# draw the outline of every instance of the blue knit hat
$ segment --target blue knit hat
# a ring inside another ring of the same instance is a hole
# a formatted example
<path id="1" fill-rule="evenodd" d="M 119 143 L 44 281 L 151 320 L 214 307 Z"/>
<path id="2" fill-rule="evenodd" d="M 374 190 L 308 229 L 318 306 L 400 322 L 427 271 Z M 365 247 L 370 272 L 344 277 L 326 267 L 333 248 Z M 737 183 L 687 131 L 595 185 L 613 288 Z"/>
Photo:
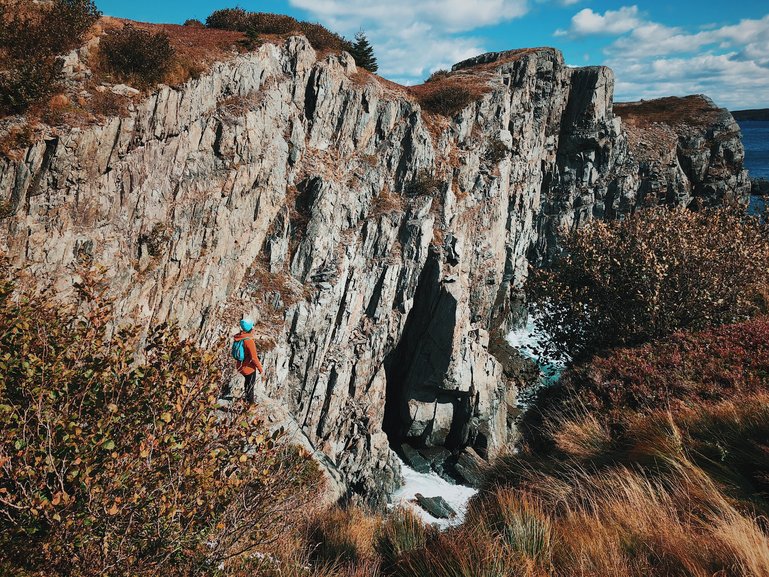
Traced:
<path id="1" fill-rule="evenodd" d="M 253 329 L 254 323 L 251 319 L 244 319 L 240 321 L 240 326 L 242 330 L 246 332 L 250 332 Z"/>

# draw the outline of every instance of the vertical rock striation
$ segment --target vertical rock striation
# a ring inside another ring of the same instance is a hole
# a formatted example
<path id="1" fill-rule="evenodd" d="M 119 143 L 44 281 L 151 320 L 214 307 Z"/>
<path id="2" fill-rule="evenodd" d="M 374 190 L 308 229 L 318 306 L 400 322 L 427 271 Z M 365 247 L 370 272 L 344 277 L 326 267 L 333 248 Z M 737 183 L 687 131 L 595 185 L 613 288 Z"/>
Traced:
<path id="1" fill-rule="evenodd" d="M 646 126 L 642 104 L 623 107 L 624 124 L 613 110 L 613 76 L 607 68 L 569 69 L 554 49 L 534 49 L 486 55 L 457 65 L 453 74 L 484 88 L 485 94 L 450 120 L 423 113 L 410 91 L 357 70 L 348 54 L 319 59 L 305 39 L 297 37 L 215 65 L 210 73 L 179 88 L 164 87 L 148 97 L 131 115 L 88 127 L 61 130 L 26 150 L 21 160 L 0 159 L 0 194 L 6 208 L 0 224 L 0 243 L 11 262 L 66 297 L 85 270 L 101 264 L 120 319 L 150 324 L 171 320 L 206 346 L 227 335 L 243 312 L 257 316 L 268 377 L 262 393 L 282 406 L 309 443 L 343 476 L 348 491 L 378 503 L 398 484 L 399 470 L 389 444 L 406 440 L 420 447 L 474 448 L 487 457 L 514 437 L 515 375 L 490 350 L 514 319 L 514 294 L 525 278 L 528 263 L 551 253 L 559 226 L 577 226 L 592 218 L 615 218 L 652 199 L 687 204 L 697 197 L 712 202 L 747 193 L 739 136 L 728 117 L 705 100 L 717 121 L 695 126 L 658 119 Z M 643 135 L 660 130 L 676 136 L 649 147 Z"/>

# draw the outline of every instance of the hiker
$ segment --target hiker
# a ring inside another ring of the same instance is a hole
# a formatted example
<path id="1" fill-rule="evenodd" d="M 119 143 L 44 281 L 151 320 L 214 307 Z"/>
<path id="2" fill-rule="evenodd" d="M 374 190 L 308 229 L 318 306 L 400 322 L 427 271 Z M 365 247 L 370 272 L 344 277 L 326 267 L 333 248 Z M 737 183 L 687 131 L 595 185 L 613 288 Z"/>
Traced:
<path id="1" fill-rule="evenodd" d="M 264 374 L 263 367 L 257 355 L 253 329 L 254 323 L 249 319 L 244 319 L 240 321 L 241 332 L 235 335 L 232 350 L 232 355 L 236 359 L 237 369 L 245 378 L 245 398 L 247 403 L 254 403 L 254 388 L 258 370 L 260 375 Z"/>

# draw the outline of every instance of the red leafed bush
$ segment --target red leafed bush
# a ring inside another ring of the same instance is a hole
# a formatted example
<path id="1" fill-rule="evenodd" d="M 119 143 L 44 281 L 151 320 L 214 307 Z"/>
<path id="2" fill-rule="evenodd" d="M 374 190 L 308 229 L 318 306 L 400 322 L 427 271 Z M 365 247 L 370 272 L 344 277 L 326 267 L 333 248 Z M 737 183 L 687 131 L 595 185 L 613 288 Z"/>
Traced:
<path id="1" fill-rule="evenodd" d="M 595 357 L 590 361 L 573 368 L 563 376 L 561 384 L 549 391 L 543 392 L 539 409 L 544 413 L 570 411 L 578 407 L 601 419 L 615 421 L 626 411 L 640 412 L 684 405 L 695 405 L 705 402 L 715 402 L 769 391 L 769 317 L 759 317 L 753 320 L 696 333 L 680 332 L 663 339 L 635 348 L 618 349 L 605 356 Z"/>

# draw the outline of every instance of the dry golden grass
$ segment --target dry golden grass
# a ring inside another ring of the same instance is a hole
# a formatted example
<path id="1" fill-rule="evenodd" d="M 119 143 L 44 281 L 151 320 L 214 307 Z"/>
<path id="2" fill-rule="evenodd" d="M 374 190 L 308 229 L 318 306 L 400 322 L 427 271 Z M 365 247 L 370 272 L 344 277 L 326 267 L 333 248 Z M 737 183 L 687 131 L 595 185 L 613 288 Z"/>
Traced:
<path id="1" fill-rule="evenodd" d="M 457 73 L 446 77 L 409 88 L 410 94 L 415 97 L 420 104 L 426 111 L 443 116 L 452 117 L 474 102 L 478 100 L 490 91 L 485 77 L 474 74 L 463 74 Z"/>
<path id="2" fill-rule="evenodd" d="M 404 202 L 402 196 L 392 192 L 387 188 L 385 188 L 373 199 L 369 217 L 376 219 L 382 216 L 394 213 L 401 213 L 404 209 Z"/>
<path id="3" fill-rule="evenodd" d="M 592 415 L 587 415 L 579 420 L 571 420 L 559 421 L 557 425 L 552 425 L 550 434 L 556 448 L 565 454 L 582 459 L 588 459 L 600 456 L 611 443 L 611 434 L 606 425 L 602 423 Z"/>
<path id="4" fill-rule="evenodd" d="M 358 507 L 351 506 L 346 508 L 335 508 L 322 513 L 311 522 L 308 529 L 308 537 L 313 558 L 317 561 L 334 564 L 363 564 L 370 567 L 378 558 L 376 547 L 376 537 L 382 525 L 382 516 L 369 513 Z"/>
<path id="5" fill-rule="evenodd" d="M 33 142 L 34 132 L 31 126 L 26 122 L 20 125 L 16 123 L 0 134 L 0 156 L 17 160 L 21 160 L 22 156 L 22 150 L 28 147 Z"/>
<path id="6" fill-rule="evenodd" d="M 532 455 L 511 467 L 510 460 L 521 456 L 506 455 L 505 470 L 472 501 L 463 525 L 441 533 L 427 528 L 410 513 L 400 510 L 384 517 L 353 507 L 319 511 L 287 547 L 276 553 L 282 564 L 279 569 L 259 567 L 258 575 L 318 577 L 612 577 L 769 577 L 769 542 L 760 517 L 725 492 L 723 483 L 700 466 L 688 453 L 701 450 L 695 442 L 706 443 L 709 434 L 723 440 L 722 451 L 734 451 L 733 438 L 748 425 L 762 439 L 761 427 L 769 424 L 769 396 L 759 396 L 673 414 L 662 411 L 652 416 L 632 417 L 633 434 L 612 444 L 611 433 L 596 419 L 574 415 L 550 431 L 559 452 L 556 458 Z M 750 435 L 742 434 L 750 445 Z"/>

